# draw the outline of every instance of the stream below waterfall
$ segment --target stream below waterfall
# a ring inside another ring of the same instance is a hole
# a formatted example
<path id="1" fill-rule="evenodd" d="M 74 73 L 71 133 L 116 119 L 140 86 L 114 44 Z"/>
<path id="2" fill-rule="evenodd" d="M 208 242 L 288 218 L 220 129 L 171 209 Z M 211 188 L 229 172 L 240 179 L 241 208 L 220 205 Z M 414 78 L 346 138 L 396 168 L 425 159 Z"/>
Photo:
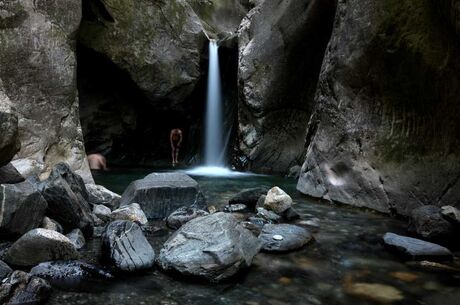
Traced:
<path id="1" fill-rule="evenodd" d="M 156 267 L 143 273 L 118 275 L 113 280 L 83 283 L 76 287 L 68 287 L 55 290 L 48 304 L 54 305 L 93 304 L 133 305 L 150 304 L 175 305 L 181 304 L 206 305 L 228 305 L 233 304 L 256 305 L 310 304 L 315 305 L 354 304 L 378 304 L 373 299 L 372 294 L 402 295 L 403 299 L 391 303 L 409 305 L 455 305 L 460 298 L 460 273 L 446 273 L 428 272 L 414 267 L 385 249 L 380 241 L 385 232 L 407 235 L 405 222 L 372 212 L 320 202 L 305 198 L 295 190 L 295 181 L 271 176 L 203 177 L 196 176 L 209 205 L 222 206 L 235 194 L 243 189 L 261 186 L 271 187 L 277 185 L 290 194 L 297 203 L 295 207 L 303 219 L 318 222 L 319 227 L 309 227 L 316 240 L 299 251 L 283 254 L 260 253 L 255 257 L 252 267 L 237 278 L 225 283 L 217 284 L 181 281 L 163 273 Z M 152 171 L 144 169 L 124 169 L 95 174 L 95 182 L 121 194 L 131 181 L 141 178 Z M 158 254 L 163 243 L 172 232 L 158 222 L 149 224 L 152 228 L 146 235 Z M 379 284 L 394 287 L 395 291 L 371 285 L 359 297 L 351 295 L 350 288 L 354 283 Z M 88 242 L 83 255 L 97 259 L 99 244 L 94 240 Z M 458 259 L 450 265 L 460 269 L 460 263 Z"/>

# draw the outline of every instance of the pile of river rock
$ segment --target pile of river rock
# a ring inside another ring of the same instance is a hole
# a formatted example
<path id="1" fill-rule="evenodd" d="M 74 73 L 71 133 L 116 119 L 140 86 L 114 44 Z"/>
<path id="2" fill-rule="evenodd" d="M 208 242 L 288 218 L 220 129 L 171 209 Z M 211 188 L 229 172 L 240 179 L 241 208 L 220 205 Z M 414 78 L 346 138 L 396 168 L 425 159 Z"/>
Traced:
<path id="1" fill-rule="evenodd" d="M 314 238 L 307 228 L 318 224 L 300 220 L 291 197 L 278 187 L 249 189 L 236 194 L 225 207 L 217 208 L 207 204 L 197 182 L 183 173 L 153 173 L 140 180 L 132 182 L 121 197 L 99 185 L 87 184 L 65 164 L 55 166 L 48 178 L 43 180 L 33 176 L 25 180 L 9 165 L 0 169 L 0 237 L 0 304 L 18 304 L 26 301 L 33 305 L 43 303 L 50 295 L 52 286 L 56 281 L 74 283 L 86 278 L 105 279 L 116 277 L 118 272 L 135 272 L 157 266 L 163 270 L 183 277 L 196 277 L 212 282 L 217 282 L 231 278 L 241 270 L 250 266 L 254 258 L 260 251 L 273 252 L 285 252 L 302 248 Z M 452 257 L 450 250 L 435 244 L 389 233 L 383 238 L 386 244 L 412 257 Z M 164 223 L 173 232 L 157 254 L 145 234 L 154 222 Z M 85 242 L 99 240 L 100 256 L 85 260 Z M 419 212 L 422 216 L 414 219 L 414 229 L 428 231 L 433 219 L 422 221 L 424 213 Z M 445 207 L 439 213 L 458 220 L 458 211 Z"/>

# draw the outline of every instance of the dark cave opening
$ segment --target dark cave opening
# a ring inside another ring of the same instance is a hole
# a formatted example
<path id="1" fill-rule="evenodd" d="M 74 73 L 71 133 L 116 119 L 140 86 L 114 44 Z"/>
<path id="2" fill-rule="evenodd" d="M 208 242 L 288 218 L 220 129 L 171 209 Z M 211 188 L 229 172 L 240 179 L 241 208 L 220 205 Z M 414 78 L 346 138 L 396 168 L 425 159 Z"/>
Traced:
<path id="1" fill-rule="evenodd" d="M 77 76 L 80 104 L 80 116 L 87 154 L 102 153 L 107 159 L 109 166 L 122 167 L 144 166 L 165 167 L 170 163 L 170 156 L 171 150 L 169 140 L 170 129 L 180 128 L 185 132 L 180 157 L 182 165 L 200 165 L 204 142 L 204 121 L 207 84 L 208 53 L 203 54 L 201 62 L 201 75 L 200 79 L 191 95 L 178 107 L 169 107 L 162 102 L 155 103 L 147 98 L 126 72 L 119 68 L 109 59 L 103 55 L 78 43 L 77 48 L 77 57 L 78 63 Z M 225 46 L 219 49 L 225 109 L 224 119 L 225 129 L 229 131 L 227 151 L 231 152 L 236 135 L 237 87 L 238 51 L 236 47 Z"/>

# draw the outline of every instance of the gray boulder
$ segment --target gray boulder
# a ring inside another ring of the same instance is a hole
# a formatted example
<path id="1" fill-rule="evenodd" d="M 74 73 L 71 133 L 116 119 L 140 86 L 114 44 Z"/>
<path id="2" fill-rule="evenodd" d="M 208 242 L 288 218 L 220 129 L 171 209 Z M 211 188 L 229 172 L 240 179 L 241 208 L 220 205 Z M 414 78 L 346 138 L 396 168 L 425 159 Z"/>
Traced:
<path id="1" fill-rule="evenodd" d="M 202 197 L 200 193 L 198 184 L 195 180 L 183 173 L 153 173 L 140 180 L 135 181 L 130 184 L 123 194 L 121 200 L 121 208 L 133 203 L 138 203 L 146 215 L 150 219 L 162 219 L 169 216 L 172 212 L 183 206 L 189 207 L 192 206 L 199 208 L 203 207 Z"/>
<path id="2" fill-rule="evenodd" d="M 84 282 L 87 282 L 93 280 L 105 280 L 113 278 L 111 273 L 96 266 L 82 261 L 65 261 L 45 262 L 38 265 L 31 269 L 30 275 L 44 279 L 48 281 L 53 285 L 59 286 L 64 284 L 66 286 L 76 286 Z"/>
<path id="3" fill-rule="evenodd" d="M 132 203 L 131 205 L 125 206 L 113 211 L 110 215 L 110 219 L 115 220 L 125 220 L 139 223 L 141 225 L 145 225 L 149 222 L 145 214 L 138 203 Z"/>
<path id="4" fill-rule="evenodd" d="M 458 225 L 460 225 L 460 210 L 452 206 L 443 206 L 441 209 L 441 214 L 448 220 Z"/>
<path id="5" fill-rule="evenodd" d="M 312 240 L 312 236 L 308 230 L 304 228 L 295 225 L 285 224 L 266 224 L 262 229 L 262 231 L 258 237 L 262 244 L 262 249 L 266 251 L 273 252 L 281 252 L 299 249 L 304 246 Z"/>
<path id="6" fill-rule="evenodd" d="M 0 211 L 1 215 L 0 226 L 0 230 L 12 234 L 23 234 L 32 229 L 40 227 L 44 217 L 47 207 L 47 203 L 38 190 L 33 185 L 26 181 L 18 184 L 4 184 L 0 185 L 0 200 L 3 204 Z"/>
<path id="7" fill-rule="evenodd" d="M 61 233 L 65 232 L 64 231 L 62 227 L 59 223 L 54 220 L 50 218 L 45 216 L 43 219 L 41 226 L 41 228 L 49 230 L 52 230 Z"/>
<path id="8" fill-rule="evenodd" d="M 74 229 L 65 236 L 70 240 L 77 250 L 79 250 L 85 246 L 86 242 L 85 238 L 81 230 L 79 229 Z"/>
<path id="9" fill-rule="evenodd" d="M 191 207 L 182 207 L 175 211 L 169 216 L 168 217 L 166 222 L 167 226 L 171 228 L 172 229 L 178 229 L 186 223 L 192 220 L 193 219 L 204 216 L 209 215 L 209 213 L 203 210 L 201 210 Z"/>
<path id="10" fill-rule="evenodd" d="M 0 108 L 0 135 L 1 133 L 0 142 L 0 167 L 7 165 L 13 158 L 20 148 L 19 136 L 18 129 L 18 120 L 17 116 L 11 113 L 2 111 L 1 112 L 2 108 Z M 0 88 L 0 103 L 2 103 L 1 96 L 1 85 Z M 0 178 L 2 177 L 0 171 Z"/>
<path id="11" fill-rule="evenodd" d="M 13 184 L 22 182 L 25 180 L 24 178 L 16 169 L 11 163 L 7 163 L 9 164 L 0 167 L 0 184 Z"/>
<path id="12" fill-rule="evenodd" d="M 89 182 L 93 181 L 87 162 L 79 117 L 79 105 L 76 81 L 76 73 L 75 34 L 79 28 L 82 11 L 81 1 L 63 0 L 61 1 L 2 1 L 2 20 L 7 20 L 0 25 L 0 41 L 4 42 L 0 51 L 0 105 L 9 104 L 14 110 L 18 117 L 19 132 L 9 128 L 10 132 L 5 133 L 0 126 L 0 158 L 9 159 L 16 153 L 18 146 L 12 143 L 7 145 L 7 155 L 1 152 L 4 148 L 3 141 L 12 142 L 19 140 L 22 145 L 16 159 L 38 163 L 45 177 L 55 164 L 64 160 L 70 164 L 72 169 L 78 172 Z M 2 127 L 6 121 L 3 116 L 0 120 Z M 4 160 L 0 160 L 0 166 L 5 165 Z M 9 137 L 2 137 L 7 133 Z"/>
<path id="13" fill-rule="evenodd" d="M 258 187 L 256 188 L 246 189 L 240 192 L 234 196 L 229 200 L 229 204 L 231 205 L 238 204 L 243 204 L 250 208 L 250 209 L 255 210 L 258 201 L 261 196 L 266 195 L 269 190 L 268 188 L 264 187 Z"/>
<path id="14" fill-rule="evenodd" d="M 66 260 L 75 259 L 78 257 L 78 253 L 73 243 L 65 236 L 55 231 L 43 229 L 40 228 L 29 231 L 16 241 L 8 250 L 6 254 L 5 261 L 10 264 L 16 266 L 33 266 L 43 262 L 55 260 Z"/>
<path id="15" fill-rule="evenodd" d="M 30 305 L 44 305 L 51 295 L 52 289 L 51 285 L 46 281 L 40 278 L 28 274 L 22 271 L 15 271 L 3 281 L 0 287 L 0 303 L 7 305 L 21 305 L 25 304 Z"/>
<path id="16" fill-rule="evenodd" d="M 443 238 L 448 237 L 453 233 L 453 227 L 450 222 L 446 220 L 441 213 L 442 209 L 436 206 L 428 205 L 426 206 L 422 206 L 413 210 L 411 214 L 410 219 L 409 228 L 425 239 L 438 240 Z"/>
<path id="17" fill-rule="evenodd" d="M 103 205 L 95 205 L 93 208 L 93 214 L 100 219 L 105 222 L 110 221 L 112 211 L 107 206 Z"/>
<path id="18" fill-rule="evenodd" d="M 186 276 L 195 276 L 203 278 L 212 282 L 217 282 L 233 276 L 241 269 L 250 266 L 255 255 L 259 252 L 261 245 L 257 238 L 249 231 L 241 226 L 238 222 L 231 214 L 223 213 L 217 213 L 206 216 L 197 218 L 188 222 L 172 235 L 164 245 L 159 255 L 158 262 L 162 269 L 179 273 Z"/>
<path id="19" fill-rule="evenodd" d="M 0 260 L 0 282 L 2 282 L 7 276 L 13 272 L 13 270 L 4 262 Z"/>
<path id="20" fill-rule="evenodd" d="M 87 201 L 88 195 L 84 184 L 81 178 L 70 171 L 66 165 L 61 165 L 55 168 L 49 178 L 43 182 L 39 184 L 40 191 L 48 204 L 47 215 L 57 221 L 63 226 L 65 231 L 69 231 L 79 227 L 88 237 L 92 234 L 92 227 L 94 222 L 91 213 L 90 205 Z"/>
<path id="21" fill-rule="evenodd" d="M 112 264 L 122 271 L 133 271 L 147 269 L 153 266 L 155 257 L 154 250 L 143 234 L 139 225 L 131 221 L 117 220 L 108 225 L 102 237 L 103 246 L 102 249 L 103 256 Z"/>
<path id="22" fill-rule="evenodd" d="M 386 233 L 383 238 L 385 245 L 392 249 L 396 250 L 399 253 L 412 259 L 421 260 L 429 259 L 434 260 L 443 260 L 452 258 L 452 253 L 446 248 L 436 244 L 409 237 L 397 235 L 393 233 Z"/>
<path id="23" fill-rule="evenodd" d="M 88 202 L 93 205 L 103 205 L 108 207 L 112 209 L 115 209 L 119 207 L 121 196 L 109 190 L 102 186 L 93 184 L 86 184 L 86 188 L 88 192 L 89 197 Z"/>

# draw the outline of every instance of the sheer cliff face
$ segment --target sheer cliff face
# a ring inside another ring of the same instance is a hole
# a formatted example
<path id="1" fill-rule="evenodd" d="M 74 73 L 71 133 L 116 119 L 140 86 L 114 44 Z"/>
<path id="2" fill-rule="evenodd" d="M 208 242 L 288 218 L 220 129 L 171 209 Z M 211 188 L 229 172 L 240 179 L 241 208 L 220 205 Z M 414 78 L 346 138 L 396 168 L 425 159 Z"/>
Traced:
<path id="1" fill-rule="evenodd" d="M 22 147 L 17 156 L 18 160 L 26 158 L 35 163 L 38 171 L 48 171 L 56 162 L 68 161 L 72 168 L 84 176 L 88 182 L 92 180 L 86 161 L 78 114 L 78 104 L 75 75 L 75 65 L 74 39 L 81 17 L 81 1 L 63 0 L 46 1 L 12 0 L 0 2 L 0 103 L 11 106 L 19 117 L 19 136 Z"/>
<path id="2" fill-rule="evenodd" d="M 262 2 L 253 9 L 242 22 L 239 32 L 239 89 L 240 93 L 239 112 L 239 149 L 243 157 L 244 167 L 255 171 L 269 173 L 284 173 L 293 165 L 300 163 L 304 156 L 306 132 L 306 123 L 310 117 L 314 94 L 324 52 L 330 37 L 335 9 L 335 1 L 295 0 L 275 0 Z"/>
<path id="3" fill-rule="evenodd" d="M 359 0 L 340 0 L 332 37 L 325 57 L 316 95 L 316 106 L 309 125 L 309 133 L 313 135 L 297 187 L 303 193 L 357 206 L 369 207 L 382 212 L 395 212 L 406 215 L 415 207 L 426 204 L 445 205 L 457 205 L 460 192 L 460 126 L 458 122 L 460 107 L 458 102 L 460 69 L 459 48 L 455 22 L 449 23 L 449 14 L 454 14 L 455 6 L 448 10 L 439 6 L 437 1 L 425 0 L 387 0 L 383 1 Z"/>

